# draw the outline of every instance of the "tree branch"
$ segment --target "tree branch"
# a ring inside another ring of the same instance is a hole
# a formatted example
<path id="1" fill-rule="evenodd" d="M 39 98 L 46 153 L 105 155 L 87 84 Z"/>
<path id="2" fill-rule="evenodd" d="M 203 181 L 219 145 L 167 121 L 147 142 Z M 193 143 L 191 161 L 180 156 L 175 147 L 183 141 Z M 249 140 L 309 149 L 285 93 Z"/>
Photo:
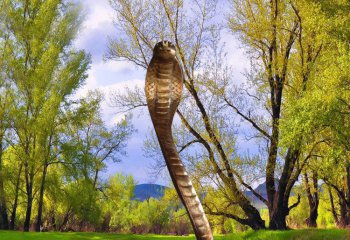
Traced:
<path id="1" fill-rule="evenodd" d="M 215 160 L 214 155 L 214 153 L 209 144 L 195 129 L 193 129 L 179 110 L 177 110 L 177 112 L 182 122 L 192 135 L 198 139 L 200 143 L 204 144 L 203 145 L 207 150 L 209 155 L 209 159 L 213 166 L 215 172 L 219 175 L 223 182 L 224 182 L 230 186 L 230 180 L 223 172 L 220 168 Z"/>
<path id="2" fill-rule="evenodd" d="M 235 110 L 237 114 L 238 114 L 244 119 L 250 123 L 251 123 L 253 127 L 257 130 L 263 135 L 269 139 L 271 139 L 271 136 L 264 130 L 260 127 L 250 118 L 244 114 L 235 106 L 224 96 L 224 99 L 225 101 L 228 105 L 229 106 Z"/>
<path id="3" fill-rule="evenodd" d="M 239 217 L 236 215 L 229 213 L 220 211 L 219 212 L 217 208 L 216 211 L 212 211 L 205 202 L 204 204 L 203 202 L 203 206 L 204 206 L 207 213 L 207 214 L 217 216 L 222 216 L 233 219 L 240 223 L 244 225 L 248 225 L 249 221 L 248 219 L 244 219 Z"/>
<path id="4" fill-rule="evenodd" d="M 241 184 L 251 191 L 254 195 L 268 207 L 269 207 L 269 202 L 251 187 L 251 186 L 244 182 L 242 178 L 238 175 L 236 175 L 239 180 Z"/>
<path id="5" fill-rule="evenodd" d="M 201 143 L 201 141 L 197 139 L 198 140 L 193 140 L 187 143 L 183 146 L 181 148 L 178 152 L 180 153 L 186 149 L 186 148 L 195 143 Z"/>
<path id="6" fill-rule="evenodd" d="M 329 186 L 330 186 L 337 191 L 339 195 L 344 201 L 347 205 L 350 205 L 349 201 L 347 201 L 346 197 L 344 192 L 338 188 L 335 184 L 331 183 L 327 178 L 323 178 L 323 181 Z"/>
<path id="7" fill-rule="evenodd" d="M 298 196 L 297 202 L 296 202 L 289 207 L 288 208 L 288 212 L 292 211 L 291 210 L 299 205 L 301 197 L 299 193 Z"/>

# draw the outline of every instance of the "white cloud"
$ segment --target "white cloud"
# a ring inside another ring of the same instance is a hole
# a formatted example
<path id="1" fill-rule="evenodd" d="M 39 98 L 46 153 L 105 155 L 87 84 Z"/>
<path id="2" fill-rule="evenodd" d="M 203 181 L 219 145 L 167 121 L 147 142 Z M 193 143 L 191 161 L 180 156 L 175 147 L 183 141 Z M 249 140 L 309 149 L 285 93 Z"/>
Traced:
<path id="1" fill-rule="evenodd" d="M 88 73 L 88 77 L 85 84 L 77 93 L 77 97 L 85 95 L 89 90 L 99 89 L 103 91 L 104 90 L 109 90 L 117 88 L 121 88 L 123 86 L 131 86 L 136 83 L 140 85 L 140 82 L 144 82 L 144 80 L 136 79 L 135 75 L 137 76 L 143 73 L 135 69 L 130 63 L 124 62 L 108 61 L 110 62 L 105 62 L 93 63 Z"/>
<path id="2" fill-rule="evenodd" d="M 122 113 L 118 114 L 116 109 L 111 107 L 108 103 L 110 91 L 123 91 L 126 87 L 133 88 L 137 86 L 143 89 L 144 84 L 145 70 L 136 69 L 132 63 L 111 61 L 106 62 L 102 61 L 102 57 L 107 49 L 107 36 L 115 37 L 116 31 L 113 22 L 115 15 L 107 0 L 79 0 L 85 8 L 86 18 L 75 45 L 79 49 L 83 49 L 92 54 L 92 61 L 91 68 L 88 72 L 89 76 L 84 87 L 82 87 L 76 94 L 76 98 L 81 97 L 86 95 L 88 91 L 97 89 L 105 94 L 105 100 L 102 104 L 103 118 L 109 126 L 114 124 L 121 120 L 124 116 Z M 143 156 L 142 149 L 143 140 L 149 128 L 152 127 L 151 120 L 146 114 L 142 115 L 137 111 L 138 116 L 134 116 L 133 124 L 140 131 L 130 139 L 127 150 L 128 156 L 124 158 L 122 163 L 118 164 L 109 164 L 108 169 L 105 176 L 118 172 L 122 172 L 125 174 L 132 174 L 139 183 L 148 182 L 147 168 L 153 160 L 147 159 Z M 242 81 L 244 78 L 242 74 L 249 65 L 249 61 L 240 45 L 238 40 L 232 34 L 225 32 L 222 39 L 226 44 L 226 49 L 228 53 L 228 64 L 232 65 L 234 73 L 235 80 Z"/>
<path id="3" fill-rule="evenodd" d="M 108 0 L 81 0 L 85 9 L 85 11 L 87 11 L 88 16 L 85 22 L 84 21 L 84 25 L 87 29 L 91 28 L 95 28 L 98 27 L 100 23 L 104 23 L 107 22 L 112 23 L 113 21 L 113 10 L 110 6 Z"/>

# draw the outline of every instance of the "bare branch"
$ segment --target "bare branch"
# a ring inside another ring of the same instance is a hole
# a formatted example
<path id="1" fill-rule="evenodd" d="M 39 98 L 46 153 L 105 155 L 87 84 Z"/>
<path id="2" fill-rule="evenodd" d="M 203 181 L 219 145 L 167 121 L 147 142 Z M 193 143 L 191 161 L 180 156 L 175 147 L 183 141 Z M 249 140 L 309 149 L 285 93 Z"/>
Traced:
<path id="1" fill-rule="evenodd" d="M 249 117 L 244 114 L 235 106 L 224 96 L 224 99 L 225 101 L 228 105 L 229 106 L 235 110 L 237 114 L 238 114 L 244 119 L 250 123 L 251 123 L 254 128 L 260 132 L 260 133 L 266 137 L 271 140 L 271 136 L 264 130 L 260 127 Z"/>
<path id="2" fill-rule="evenodd" d="M 179 151 L 179 153 L 180 153 L 186 149 L 186 148 L 195 143 L 200 143 L 201 141 L 197 139 L 198 140 L 193 140 L 187 143 L 183 146 L 181 148 Z"/>
<path id="3" fill-rule="evenodd" d="M 230 213 L 219 211 L 216 208 L 216 211 L 212 211 L 206 203 L 203 203 L 203 207 L 204 206 L 207 213 L 207 214 L 217 216 L 222 216 L 233 219 L 242 224 L 247 225 L 249 221 L 248 219 L 244 219 L 239 217 L 236 215 Z"/>
<path id="4" fill-rule="evenodd" d="M 251 191 L 255 196 L 267 206 L 269 206 L 269 202 L 257 192 L 249 185 L 243 181 L 243 179 L 238 175 L 236 175 L 238 178 L 241 184 Z"/>

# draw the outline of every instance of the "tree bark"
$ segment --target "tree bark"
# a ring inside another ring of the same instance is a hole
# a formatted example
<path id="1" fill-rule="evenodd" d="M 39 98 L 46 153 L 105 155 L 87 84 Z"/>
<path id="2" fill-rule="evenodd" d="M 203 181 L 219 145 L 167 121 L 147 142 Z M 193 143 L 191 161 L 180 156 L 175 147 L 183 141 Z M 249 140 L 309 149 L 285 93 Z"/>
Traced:
<path id="1" fill-rule="evenodd" d="M 0 179 L 0 188 L 3 188 L 0 191 L 0 202 L 1 200 L 0 207 L 0 212 L 1 216 L 0 229 L 7 230 L 9 229 L 9 225 L 7 209 L 5 196 L 4 195 L 2 179 Z"/>
<path id="2" fill-rule="evenodd" d="M 5 195 L 3 184 L 3 180 L 1 174 L 2 174 L 0 169 L 0 212 L 1 216 L 0 229 L 4 229 L 5 230 L 9 229 L 9 223 L 8 218 L 7 207 Z"/>
<path id="3" fill-rule="evenodd" d="M 26 215 L 24 225 L 24 231 L 28 232 L 30 228 L 31 215 L 32 211 L 33 201 L 33 183 L 34 175 L 32 167 L 30 172 L 28 172 L 28 163 L 26 163 L 25 165 L 25 169 L 26 175 L 25 173 L 26 183 L 26 190 L 27 200 Z"/>
<path id="4" fill-rule="evenodd" d="M 93 184 L 93 188 L 96 189 L 97 188 L 96 184 L 97 185 L 98 176 L 99 170 L 97 169 L 96 168 L 95 173 Z"/>
<path id="5" fill-rule="evenodd" d="M 45 182 L 47 173 L 47 169 L 48 167 L 47 163 L 45 163 L 42 175 L 42 179 L 41 183 L 39 196 L 38 211 L 36 226 L 35 230 L 40 233 L 42 221 L 43 203 L 44 194 L 45 186 Z"/>
<path id="6" fill-rule="evenodd" d="M 269 229 L 274 230 L 287 230 L 286 219 L 287 214 L 288 216 L 288 210 L 284 209 L 281 207 L 276 207 L 272 210 L 270 210 L 270 222 Z"/>
<path id="7" fill-rule="evenodd" d="M 107 213 L 104 215 L 102 224 L 101 229 L 102 232 L 109 232 L 110 230 L 110 223 L 112 215 L 109 211 L 108 213 Z"/>
<path id="8" fill-rule="evenodd" d="M 58 229 L 59 231 L 63 231 L 64 229 L 64 228 L 68 222 L 70 217 L 71 217 L 72 213 L 71 209 L 73 208 L 69 207 L 66 212 L 63 220 L 61 224 Z"/>
<path id="9" fill-rule="evenodd" d="M 317 228 L 318 207 L 319 205 L 318 186 L 317 181 L 318 179 L 316 171 L 312 173 L 312 180 L 310 184 L 309 179 L 309 177 L 305 171 L 304 177 L 305 179 L 305 185 L 309 206 L 309 216 L 305 221 L 308 227 L 313 228 Z M 313 184 L 312 185 L 312 186 L 309 185 Z"/>
<path id="10" fill-rule="evenodd" d="M 9 224 L 8 217 L 6 200 L 4 188 L 4 182 L 2 164 L 2 160 L 3 150 L 2 139 L 0 139 L 0 210 L 1 218 L 0 225 L 0 229 L 4 229 L 5 230 L 9 229 Z"/>
<path id="11" fill-rule="evenodd" d="M 266 188 L 274 191 L 271 191 L 267 194 L 271 194 L 269 204 L 269 214 L 270 220 L 269 229 L 274 230 L 287 230 L 286 218 L 292 208 L 296 207 L 300 202 L 300 196 L 298 196 L 298 201 L 291 206 L 289 206 L 289 199 L 292 187 L 288 187 L 289 185 L 293 186 L 295 181 L 298 176 L 298 172 L 292 179 L 292 174 L 295 168 L 295 163 L 300 156 L 299 148 L 295 150 L 291 148 L 289 148 L 285 157 L 285 162 L 281 176 L 278 182 L 278 186 L 276 191 L 275 180 L 272 188 L 272 183 L 266 183 Z"/>
<path id="12" fill-rule="evenodd" d="M 16 212 L 17 214 L 18 200 L 19 196 L 20 182 L 21 179 L 20 178 L 22 171 L 22 164 L 20 164 L 20 166 L 17 177 L 16 182 L 15 190 L 14 203 L 12 209 L 12 211 L 10 223 L 10 230 L 14 230 L 15 228 Z"/>
<path id="13" fill-rule="evenodd" d="M 347 206 L 350 210 L 350 166 L 349 164 L 346 168 L 346 180 L 347 190 L 345 194 L 345 201 L 347 204 Z"/>
<path id="14" fill-rule="evenodd" d="M 348 208 L 346 203 L 340 194 L 338 193 L 339 204 L 340 208 L 340 218 L 338 222 L 338 227 L 342 228 L 346 228 L 349 225 L 350 221 L 348 213 Z"/>
<path id="15" fill-rule="evenodd" d="M 328 186 L 328 190 L 331 206 L 331 210 L 335 223 L 338 227 L 339 223 L 339 221 L 337 213 L 335 208 L 333 195 L 332 192 L 331 188 L 332 187 Z"/>
<path id="16" fill-rule="evenodd" d="M 30 192 L 27 193 L 27 202 L 26 215 L 24 225 L 24 231 L 27 232 L 30 230 L 30 224 L 32 208 L 33 200 L 32 194 L 32 190 L 31 188 Z"/>

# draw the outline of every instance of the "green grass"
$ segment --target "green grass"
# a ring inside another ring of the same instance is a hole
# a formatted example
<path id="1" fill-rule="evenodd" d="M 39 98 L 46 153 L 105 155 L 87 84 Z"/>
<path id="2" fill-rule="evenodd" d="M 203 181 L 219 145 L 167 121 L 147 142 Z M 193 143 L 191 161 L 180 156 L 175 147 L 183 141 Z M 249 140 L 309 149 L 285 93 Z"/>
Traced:
<path id="1" fill-rule="evenodd" d="M 99 233 L 47 233 L 48 232 L 40 233 L 35 233 L 33 232 L 27 233 L 12 231 L 0 231 L 0 239 L 3 240 L 153 240 L 195 240 L 195 236 L 178 236 L 156 235 L 148 234 L 150 235 L 115 234 Z M 214 240 L 243 240 L 247 239 L 258 240 L 345 240 L 350 239 L 350 230 L 331 229 L 327 230 L 302 230 L 280 231 L 259 231 L 255 232 L 251 231 L 239 234 L 225 235 L 216 235 Z"/>

